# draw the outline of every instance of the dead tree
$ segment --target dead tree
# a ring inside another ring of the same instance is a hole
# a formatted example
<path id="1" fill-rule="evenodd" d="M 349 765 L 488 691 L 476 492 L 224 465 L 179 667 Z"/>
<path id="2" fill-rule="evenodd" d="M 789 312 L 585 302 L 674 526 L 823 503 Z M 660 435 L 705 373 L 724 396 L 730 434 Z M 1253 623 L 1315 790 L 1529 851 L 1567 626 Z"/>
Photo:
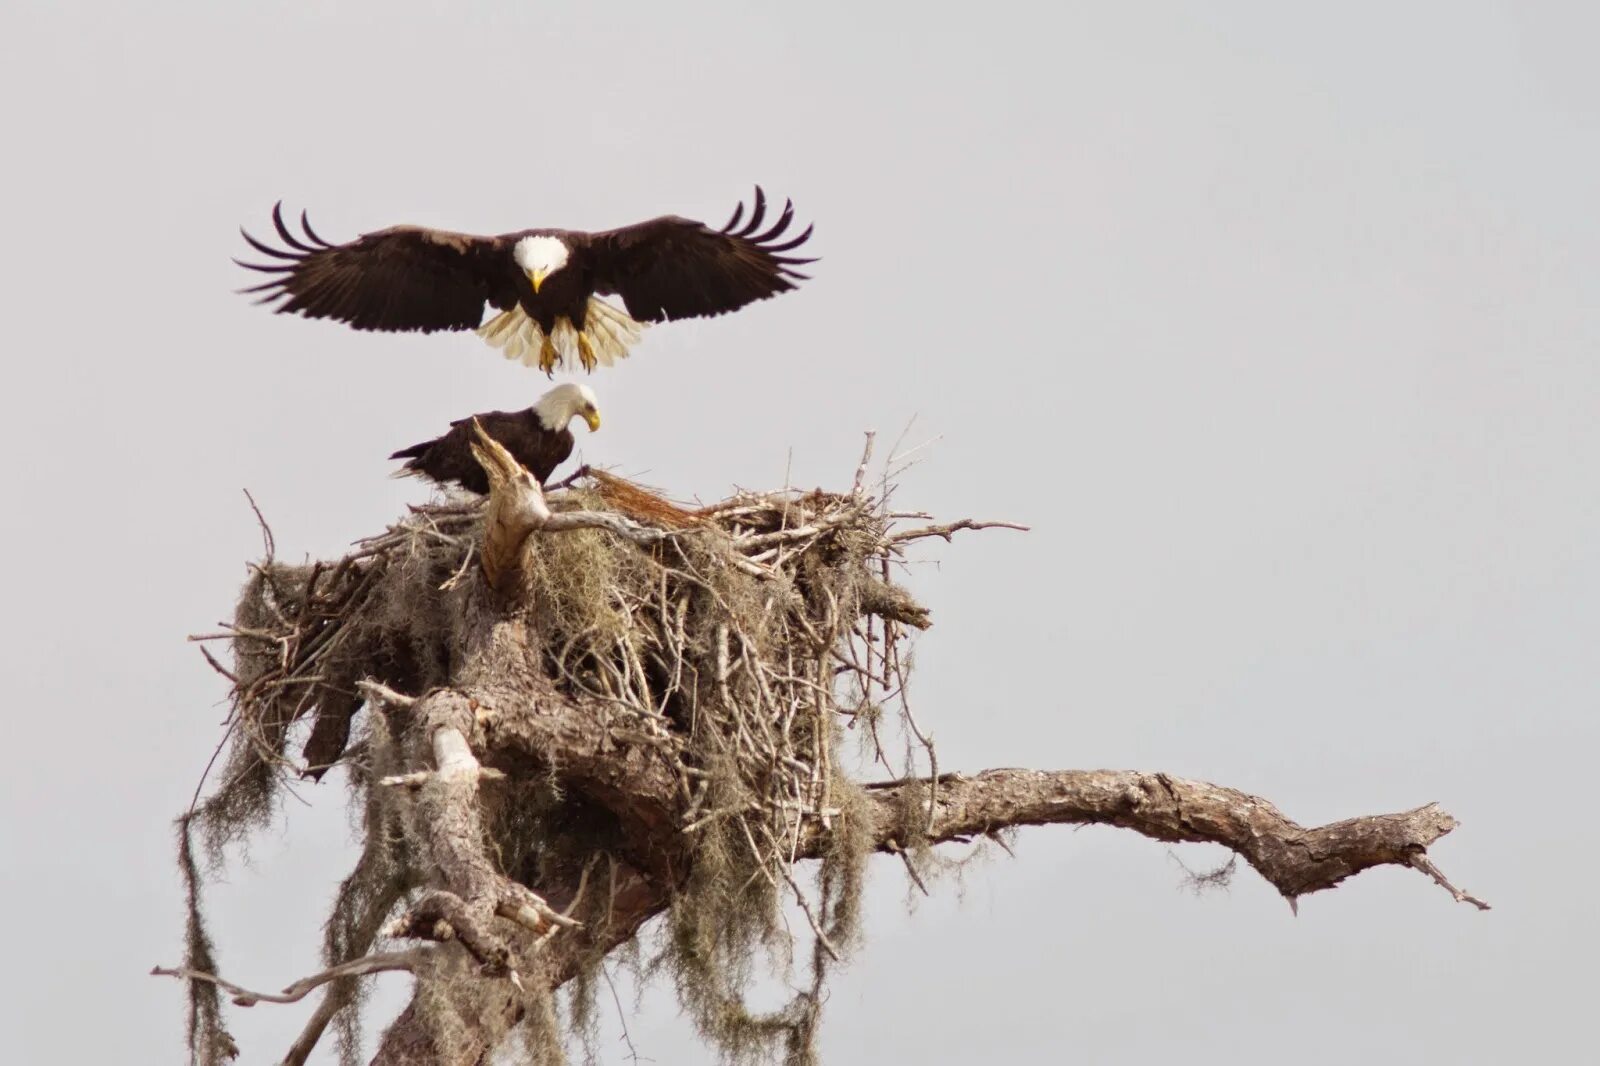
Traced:
<path id="1" fill-rule="evenodd" d="M 862 872 L 869 854 L 895 854 L 920 888 L 946 842 L 990 839 L 1027 824 L 1110 825 L 1162 841 L 1218 843 L 1239 855 L 1291 903 L 1378 864 L 1412 866 L 1464 902 L 1487 906 L 1450 885 L 1426 851 L 1458 823 L 1435 804 L 1307 829 L 1254 795 L 1156 772 L 1094 770 L 943 772 L 905 697 L 907 634 L 930 625 L 930 614 L 892 579 L 908 544 L 1001 522 L 906 526 L 929 517 L 890 510 L 888 484 L 869 492 L 866 454 L 848 493 L 739 494 L 714 506 L 689 512 L 631 484 L 596 472 L 547 498 L 511 457 L 481 434 L 479 456 L 494 486 L 487 504 L 424 507 L 336 563 L 293 566 L 275 561 L 270 538 L 224 631 L 195 638 L 232 643 L 232 668 L 205 654 L 234 687 L 220 786 L 180 820 L 180 859 L 190 893 L 185 965 L 154 971 L 188 981 L 192 1055 L 209 1066 L 237 1053 L 223 1023 L 221 992 L 241 1006 L 322 997 L 283 1063 L 303 1063 L 332 1024 L 346 1062 L 358 1056 L 361 978 L 392 969 L 415 974 L 414 998 L 383 1034 L 374 1064 L 478 1064 L 516 1033 L 534 1062 L 560 1061 L 569 1036 L 585 1032 L 602 961 L 662 917 L 642 967 L 671 975 L 683 1006 L 705 1037 L 729 1060 L 810 1061 L 827 967 L 855 947 Z M 196 839 L 213 854 L 268 822 L 286 783 L 343 764 L 364 807 L 365 845 L 328 921 L 325 970 L 272 995 L 223 981 L 202 918 Z M 809 924 L 809 987 L 777 1012 L 753 1013 L 742 996 L 757 955 L 787 959 L 794 946 L 780 912 L 792 902 Z M 863 783 L 847 771 L 852 761 L 879 764 L 893 779 Z M 571 991 L 563 1019 L 553 996 Z"/>

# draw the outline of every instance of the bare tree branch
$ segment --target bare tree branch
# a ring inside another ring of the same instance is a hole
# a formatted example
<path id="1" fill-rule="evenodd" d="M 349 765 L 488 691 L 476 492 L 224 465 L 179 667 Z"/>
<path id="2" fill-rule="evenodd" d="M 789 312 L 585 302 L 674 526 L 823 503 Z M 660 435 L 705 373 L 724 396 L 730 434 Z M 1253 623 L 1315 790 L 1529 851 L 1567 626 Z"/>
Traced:
<path id="1" fill-rule="evenodd" d="M 929 840 L 938 843 L 981 835 L 1008 827 L 1055 824 L 1099 824 L 1129 829 L 1159 841 L 1217 843 L 1238 853 L 1294 907 L 1298 897 L 1331 887 L 1355 874 L 1378 865 L 1396 865 L 1425 871 L 1457 899 L 1488 910 L 1488 905 L 1451 887 L 1426 856 L 1426 849 L 1460 824 L 1435 803 L 1399 813 L 1354 818 L 1314 828 L 1301 827 L 1264 799 L 1225 787 L 1149 772 L 1002 769 L 969 776 L 943 775 Z M 898 824 L 908 796 L 925 794 L 929 783 L 900 781 L 868 787 L 879 808 L 879 850 L 892 850 L 891 842 L 906 840 L 906 831 Z"/>
<path id="2" fill-rule="evenodd" d="M 1044 771 L 1001 769 L 971 775 L 941 774 L 931 844 L 957 842 L 1020 826 L 1099 824 L 1129 829 L 1159 841 L 1218 843 L 1242 856 L 1294 906 L 1301 895 L 1328 888 L 1356 873 L 1382 864 L 1415 867 L 1443 882 L 1424 850 L 1458 825 L 1434 803 L 1401 813 L 1355 818 L 1310 829 L 1297 825 L 1266 800 L 1229 788 L 1160 774 L 1131 771 Z M 670 888 L 629 873 L 629 887 L 610 902 L 611 919 L 602 929 L 556 939 L 544 957 L 554 986 L 569 981 L 590 951 L 604 952 L 631 939 L 643 924 L 665 911 L 673 895 Z M 930 780 L 915 779 L 868 786 L 874 809 L 874 848 L 910 860 L 900 842 L 921 830 Z M 402 1015 L 386 1036 L 374 1066 L 428 1062 L 405 1051 L 428 1047 L 415 1016 Z M 797 857 L 816 858 L 828 850 L 830 834 L 811 818 Z M 485 1020 L 484 1034 L 504 1032 L 506 1019 Z M 1460 892 L 1457 898 L 1487 910 L 1487 904 Z M 545 754 L 559 761 L 564 750 L 556 748 Z M 549 731 L 547 739 L 579 734 Z"/>
<path id="3" fill-rule="evenodd" d="M 458 940 L 482 964 L 496 972 L 505 971 L 515 978 L 511 947 L 494 931 L 491 919 L 496 916 L 509 919 L 537 934 L 580 924 L 554 910 L 537 893 L 499 873 L 483 845 L 484 836 L 477 790 L 485 773 L 461 729 L 470 729 L 472 701 L 451 690 L 438 690 L 419 701 L 412 712 L 429 725 L 435 770 L 422 781 L 420 831 L 432 864 L 438 870 L 443 885 L 422 900 L 397 922 L 391 935 Z M 450 932 L 440 934 L 441 922 Z"/>
<path id="4" fill-rule="evenodd" d="M 1479 909 L 1487 911 L 1492 908 L 1488 903 L 1455 887 L 1442 873 L 1426 854 L 1419 852 L 1410 854 L 1411 865 L 1427 874 L 1440 886 L 1450 893 L 1457 902 L 1469 903 Z"/>
<path id="5" fill-rule="evenodd" d="M 283 1004 L 298 1002 L 315 989 L 336 979 L 397 970 L 413 971 L 425 955 L 425 949 L 414 949 L 402 952 L 377 953 L 323 970 L 293 983 L 279 993 L 253 992 L 212 974 L 180 967 L 175 968 L 155 967 L 150 971 L 152 976 L 165 976 L 214 984 L 230 995 L 236 1005 L 248 1007 L 260 1002 Z"/>
<path id="6" fill-rule="evenodd" d="M 521 552 L 528 536 L 536 531 L 558 532 L 586 528 L 601 528 L 636 544 L 655 544 L 674 534 L 642 526 L 612 513 L 588 510 L 553 514 L 536 479 L 497 441 L 490 437 L 474 418 L 473 426 L 478 439 L 470 448 L 490 482 L 490 499 L 485 520 L 482 559 L 485 576 L 492 588 L 503 589 L 508 579 L 519 572 Z"/>
<path id="7" fill-rule="evenodd" d="M 1027 532 L 1031 527 L 1022 524 L 1006 521 L 977 521 L 969 519 L 964 519 L 953 523 L 934 525 L 891 533 L 885 540 L 885 544 L 896 545 L 919 539 L 930 537 L 939 537 L 950 543 L 954 532 L 963 530 L 1004 529 Z"/>

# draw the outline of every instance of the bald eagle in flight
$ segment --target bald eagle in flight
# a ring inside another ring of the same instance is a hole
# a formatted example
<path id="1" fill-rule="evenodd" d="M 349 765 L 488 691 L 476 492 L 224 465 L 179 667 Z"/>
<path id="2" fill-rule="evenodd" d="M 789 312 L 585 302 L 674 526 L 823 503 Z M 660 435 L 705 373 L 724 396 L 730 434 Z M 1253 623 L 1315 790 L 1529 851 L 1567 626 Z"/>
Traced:
<path id="1" fill-rule="evenodd" d="M 479 495 L 490 492 L 486 473 L 471 453 L 471 443 L 476 439 L 471 425 L 475 418 L 487 434 L 505 447 L 542 485 L 556 467 L 570 456 L 576 442 L 568 423 L 581 416 L 593 432 L 598 430 L 601 422 L 595 395 L 587 385 L 563 382 L 543 395 L 531 408 L 517 412 L 490 411 L 453 422 L 447 434 L 393 453 L 389 458 L 407 460 L 399 474 L 422 475 L 441 485 L 454 482 Z"/>
<path id="2" fill-rule="evenodd" d="M 262 294 L 259 303 L 277 303 L 273 310 L 341 321 L 359 330 L 404 331 L 474 330 L 507 357 L 552 374 L 556 366 L 581 364 L 587 372 L 626 356 L 646 324 L 681 318 L 720 315 L 789 290 L 806 277 L 794 268 L 815 261 L 787 255 L 808 240 L 813 227 L 791 236 L 792 201 L 767 226 L 765 195 L 758 186 L 748 220 L 742 202 L 721 230 L 675 215 L 603 232 L 534 229 L 488 237 L 410 226 L 390 227 L 335 246 L 318 237 L 302 211 L 298 237 L 284 221 L 280 203 L 273 209 L 272 222 L 285 247 L 274 247 L 240 230 L 252 248 L 276 262 L 238 264 L 275 277 L 242 291 Z M 602 294 L 619 296 L 626 311 L 600 298 Z M 500 313 L 483 322 L 486 303 Z"/>

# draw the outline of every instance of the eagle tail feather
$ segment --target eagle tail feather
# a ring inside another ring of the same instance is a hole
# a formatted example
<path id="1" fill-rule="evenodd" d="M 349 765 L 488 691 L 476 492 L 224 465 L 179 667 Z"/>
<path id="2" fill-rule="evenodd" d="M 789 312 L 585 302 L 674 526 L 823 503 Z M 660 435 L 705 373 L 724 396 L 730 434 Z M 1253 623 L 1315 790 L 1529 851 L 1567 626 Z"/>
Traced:
<path id="1" fill-rule="evenodd" d="M 556 366 L 576 369 L 582 364 L 585 348 L 597 365 L 609 367 L 629 356 L 631 347 L 641 339 L 645 324 L 635 320 L 624 311 L 597 297 L 590 297 L 582 339 L 569 319 L 559 319 L 549 336 L 519 305 L 499 313 L 483 324 L 476 331 L 490 346 L 500 350 L 505 358 L 536 368 L 547 346 L 555 353 Z"/>

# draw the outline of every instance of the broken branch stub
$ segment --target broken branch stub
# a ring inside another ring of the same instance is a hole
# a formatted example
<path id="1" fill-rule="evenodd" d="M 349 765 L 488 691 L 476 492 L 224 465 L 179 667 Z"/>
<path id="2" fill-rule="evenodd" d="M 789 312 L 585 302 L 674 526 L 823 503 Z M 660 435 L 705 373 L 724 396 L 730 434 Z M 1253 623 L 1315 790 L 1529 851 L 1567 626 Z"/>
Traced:
<path id="1" fill-rule="evenodd" d="M 484 520 L 482 566 L 486 581 L 493 590 L 504 591 L 508 578 L 520 572 L 519 562 L 524 543 L 532 532 L 547 525 L 550 511 L 538 482 L 500 443 L 488 435 L 475 417 L 472 424 L 477 440 L 471 446 L 472 454 L 484 471 L 490 483 L 489 501 Z"/>

